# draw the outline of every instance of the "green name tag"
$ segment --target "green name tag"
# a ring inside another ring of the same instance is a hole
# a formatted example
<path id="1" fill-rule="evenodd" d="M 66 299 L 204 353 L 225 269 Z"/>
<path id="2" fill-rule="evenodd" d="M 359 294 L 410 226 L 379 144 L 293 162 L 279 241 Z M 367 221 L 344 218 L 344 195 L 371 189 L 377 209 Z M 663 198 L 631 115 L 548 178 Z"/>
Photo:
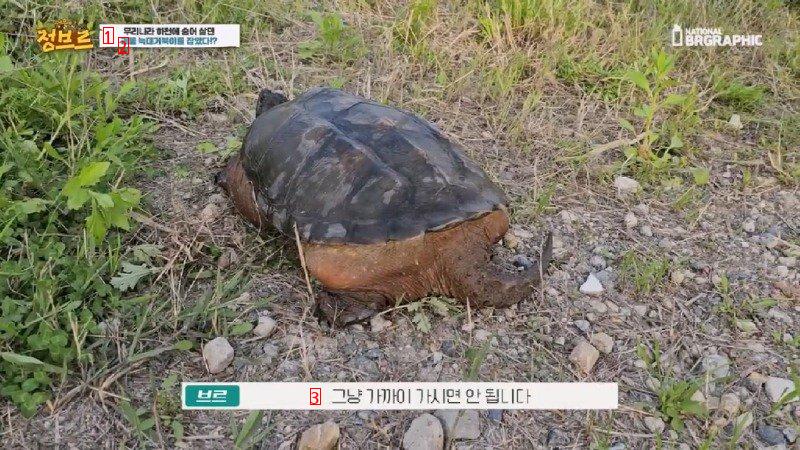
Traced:
<path id="1" fill-rule="evenodd" d="M 184 389 L 184 403 L 186 407 L 211 408 L 237 407 L 240 403 L 240 389 L 238 385 L 197 384 L 193 385 L 186 385 Z"/>

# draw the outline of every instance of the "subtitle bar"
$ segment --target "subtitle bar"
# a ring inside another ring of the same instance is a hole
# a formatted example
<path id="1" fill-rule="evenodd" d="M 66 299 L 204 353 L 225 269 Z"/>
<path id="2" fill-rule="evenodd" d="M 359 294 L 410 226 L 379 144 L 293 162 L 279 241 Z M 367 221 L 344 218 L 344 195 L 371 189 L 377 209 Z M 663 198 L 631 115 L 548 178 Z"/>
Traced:
<path id="1" fill-rule="evenodd" d="M 440 409 L 516 409 L 539 410 L 609 410 L 618 408 L 618 383 L 550 383 L 492 382 L 319 382 L 264 382 L 202 383 L 188 382 L 182 384 L 182 405 L 184 409 L 292 410 L 417 410 Z"/>

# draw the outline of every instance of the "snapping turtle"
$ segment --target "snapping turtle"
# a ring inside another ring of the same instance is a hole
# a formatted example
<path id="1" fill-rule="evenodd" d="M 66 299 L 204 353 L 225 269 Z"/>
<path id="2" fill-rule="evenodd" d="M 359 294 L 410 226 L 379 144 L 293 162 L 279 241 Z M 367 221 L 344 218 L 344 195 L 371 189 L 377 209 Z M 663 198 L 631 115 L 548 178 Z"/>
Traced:
<path id="1" fill-rule="evenodd" d="M 548 235 L 543 246 L 539 264 L 523 272 L 511 273 L 491 262 L 492 246 L 502 238 L 509 226 L 506 195 L 458 147 L 430 123 L 410 113 L 334 89 L 315 88 L 289 102 L 282 94 L 266 90 L 260 93 L 254 121 L 239 152 L 216 177 L 243 216 L 261 230 L 270 225 L 292 237 L 296 229 L 302 242 L 307 269 L 327 290 L 317 295 L 317 309 L 333 322 L 343 324 L 365 319 L 375 312 L 400 302 L 438 294 L 469 301 L 472 306 L 509 306 L 529 296 L 550 262 L 552 238 Z"/>

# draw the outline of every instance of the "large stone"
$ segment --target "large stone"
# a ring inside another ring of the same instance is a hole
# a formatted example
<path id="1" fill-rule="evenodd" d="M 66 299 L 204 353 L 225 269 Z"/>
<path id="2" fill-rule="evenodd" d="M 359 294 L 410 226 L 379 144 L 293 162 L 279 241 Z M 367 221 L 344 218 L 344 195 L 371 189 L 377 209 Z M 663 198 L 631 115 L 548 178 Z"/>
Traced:
<path id="1" fill-rule="evenodd" d="M 599 351 L 593 346 L 584 340 L 581 339 L 571 353 L 569 359 L 585 374 L 590 373 L 599 357 Z"/>
<path id="2" fill-rule="evenodd" d="M 430 414 L 424 414 L 414 419 L 409 427 L 403 437 L 402 444 L 403 450 L 439 450 L 443 449 L 444 443 L 444 432 L 441 424 L 437 418 Z"/>
<path id="3" fill-rule="evenodd" d="M 315 425 L 303 432 L 298 443 L 298 450 L 330 450 L 335 448 L 340 436 L 340 430 L 338 425 L 332 421 L 328 421 L 324 423 Z"/>
<path id="4" fill-rule="evenodd" d="M 437 418 L 439 418 L 443 426 L 446 438 L 452 440 L 461 439 L 477 439 L 480 435 L 480 417 L 478 411 L 474 410 L 439 410 L 434 413 Z"/>
<path id="5" fill-rule="evenodd" d="M 768 377 L 765 383 L 765 390 L 768 396 L 773 403 L 780 401 L 785 394 L 786 394 L 795 390 L 794 382 L 788 379 L 777 377 Z M 797 400 L 796 396 L 793 401 Z"/>
<path id="6" fill-rule="evenodd" d="M 234 350 L 226 338 L 220 336 L 206 343 L 203 349 L 203 357 L 208 368 L 208 371 L 213 374 L 221 372 L 233 361 L 234 355 Z"/>

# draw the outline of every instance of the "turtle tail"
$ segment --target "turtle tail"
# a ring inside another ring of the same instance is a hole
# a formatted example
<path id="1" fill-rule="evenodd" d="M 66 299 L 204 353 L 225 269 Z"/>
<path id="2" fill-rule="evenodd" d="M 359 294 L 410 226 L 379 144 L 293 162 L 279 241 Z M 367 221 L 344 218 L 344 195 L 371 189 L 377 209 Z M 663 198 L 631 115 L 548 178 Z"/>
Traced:
<path id="1" fill-rule="evenodd" d="M 256 117 L 260 116 L 264 112 L 281 103 L 288 101 L 287 97 L 280 93 L 266 89 L 260 90 L 260 94 L 256 104 Z"/>

